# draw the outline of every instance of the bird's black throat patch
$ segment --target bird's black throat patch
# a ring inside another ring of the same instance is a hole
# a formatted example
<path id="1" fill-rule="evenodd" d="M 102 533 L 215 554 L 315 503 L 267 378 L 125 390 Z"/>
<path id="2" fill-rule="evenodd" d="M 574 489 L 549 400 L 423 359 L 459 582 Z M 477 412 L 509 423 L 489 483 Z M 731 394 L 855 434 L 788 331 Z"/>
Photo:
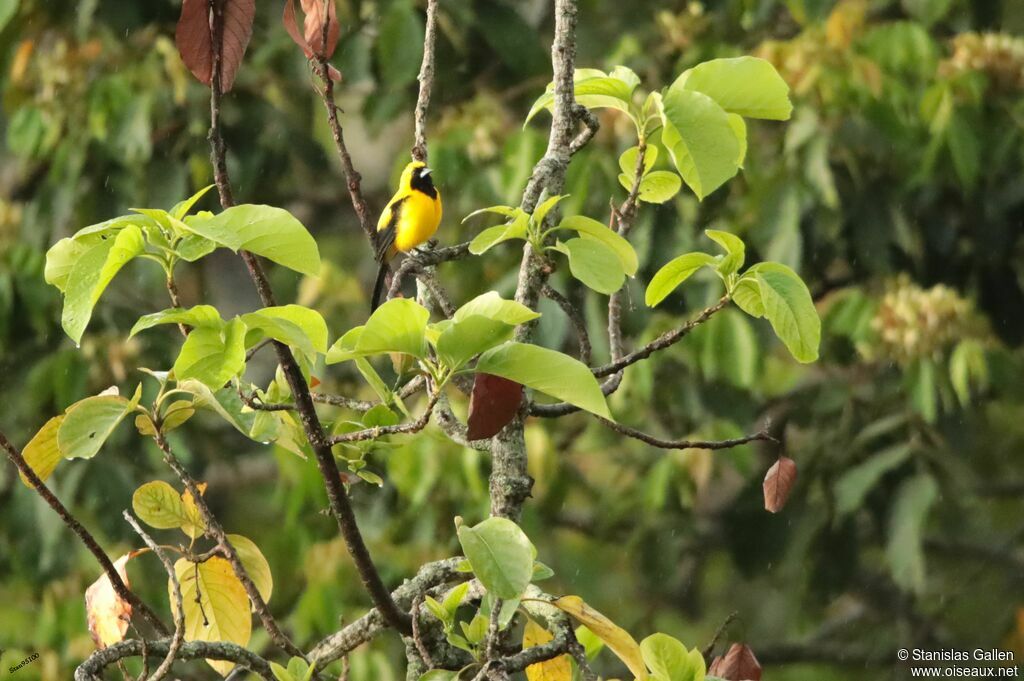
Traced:
<path id="1" fill-rule="evenodd" d="M 423 168 L 418 168 L 412 173 L 411 188 L 427 195 L 432 199 L 436 199 L 438 194 L 437 190 L 434 185 L 430 173 L 422 174 Z"/>

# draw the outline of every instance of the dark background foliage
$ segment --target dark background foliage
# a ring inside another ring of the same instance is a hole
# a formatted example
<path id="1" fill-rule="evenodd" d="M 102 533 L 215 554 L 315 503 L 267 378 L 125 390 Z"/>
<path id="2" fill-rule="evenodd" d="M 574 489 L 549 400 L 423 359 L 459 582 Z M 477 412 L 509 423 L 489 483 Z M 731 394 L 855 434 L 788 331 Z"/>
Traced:
<path id="1" fill-rule="evenodd" d="M 730 612 L 739 612 L 726 637 L 750 643 L 776 680 L 894 678 L 897 647 L 1005 647 L 1024 655 L 1024 461 L 1024 314 L 1024 8 L 1014 0 L 730 0 L 695 2 L 582 0 L 578 66 L 629 65 L 655 90 L 701 59 L 751 53 L 770 59 L 791 85 L 796 110 L 790 123 L 753 123 L 745 172 L 699 204 L 686 190 L 664 206 L 643 206 L 635 233 L 642 271 L 630 289 L 626 328 L 634 339 L 648 338 L 717 296 L 712 280 L 688 284 L 655 313 L 643 307 L 643 282 L 672 255 L 707 245 L 701 230 L 709 226 L 743 235 L 754 257 L 790 263 L 808 282 L 824 320 L 822 360 L 797 366 L 762 325 L 727 311 L 667 353 L 631 369 L 610 404 L 618 419 L 673 436 L 730 437 L 768 420 L 801 471 L 792 500 L 778 516 L 762 510 L 761 475 L 779 451 L 774 446 L 664 452 L 619 437 L 580 416 L 528 424 L 531 472 L 537 482 L 523 525 L 557 575 L 548 591 L 579 594 L 639 636 L 658 629 L 701 647 Z M 45 250 L 58 238 L 136 206 L 168 207 L 211 181 L 206 140 L 208 97 L 179 61 L 172 39 L 179 2 L 0 0 L 3 153 L 0 160 L 0 426 L 22 444 L 55 412 L 112 384 L 134 388 L 141 367 L 167 368 L 176 341 L 171 335 L 124 341 L 134 317 L 166 306 L 162 281 L 145 267 L 128 268 L 99 307 L 80 349 L 61 334 L 59 293 L 42 281 Z M 319 280 L 274 270 L 278 295 L 324 311 L 334 336 L 363 319 L 373 266 L 350 205 L 309 68 L 280 25 L 280 2 L 260 2 L 253 40 L 223 114 L 238 199 L 287 207 L 314 232 L 327 262 Z M 546 114 L 522 129 L 525 112 L 548 80 L 549 3 L 442 0 L 429 155 L 445 199 L 444 243 L 462 242 L 478 229 L 459 220 L 475 208 L 516 200 L 546 140 Z M 205 416 L 173 435 L 226 527 L 255 538 L 275 569 L 274 611 L 304 646 L 360 615 L 368 604 L 331 520 L 313 463 L 250 442 Z M 91 651 L 81 594 L 100 572 L 52 514 L 5 467 L 0 478 L 0 644 L 4 669 L 37 650 L 41 659 L 18 674 L 61 680 Z M 339 90 L 347 136 L 374 210 L 381 208 L 409 148 L 423 29 L 421 8 L 411 0 L 341 0 L 342 40 L 333 61 L 345 76 Z M 356 486 L 357 509 L 372 550 L 389 584 L 409 576 L 421 562 L 457 552 L 451 518 L 485 516 L 487 459 L 430 431 L 370 457 L 385 486 Z M 167 475 L 154 448 L 123 427 L 100 458 L 63 466 L 50 484 L 115 555 L 136 542 L 119 516 L 139 482 Z M 567 210 L 605 220 L 610 197 L 622 198 L 616 158 L 632 142 L 627 121 L 602 111 L 601 132 L 569 169 Z M 185 303 L 214 302 L 228 315 L 258 306 L 237 258 L 219 254 L 178 273 Z M 508 293 L 519 255 L 505 247 L 441 269 L 440 275 L 461 302 L 490 287 Z M 392 640 L 354 654 L 352 681 L 404 677 Z M 604 356 L 602 299 L 559 274 L 555 281 L 590 313 L 597 360 Z M 155 562 L 132 566 L 132 578 L 150 602 L 166 604 L 162 574 Z M 556 308 L 545 309 L 540 341 L 572 348 L 571 331 Z M 322 379 L 331 390 L 356 390 L 357 378 L 334 366 Z"/>

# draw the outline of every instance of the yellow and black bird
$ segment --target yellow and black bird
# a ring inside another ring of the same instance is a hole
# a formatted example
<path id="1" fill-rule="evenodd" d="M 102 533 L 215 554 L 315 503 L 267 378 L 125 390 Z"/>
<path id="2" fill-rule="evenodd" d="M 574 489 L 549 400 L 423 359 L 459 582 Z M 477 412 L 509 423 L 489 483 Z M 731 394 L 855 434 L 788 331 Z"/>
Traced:
<path id="1" fill-rule="evenodd" d="M 405 253 L 427 241 L 435 234 L 442 217 L 442 203 L 440 194 L 433 182 L 430 169 L 423 162 L 413 161 L 406 166 L 401 176 L 398 189 L 384 209 L 378 221 L 376 257 L 380 264 L 372 298 L 371 313 L 377 309 L 381 301 L 389 263 L 399 251 Z"/>

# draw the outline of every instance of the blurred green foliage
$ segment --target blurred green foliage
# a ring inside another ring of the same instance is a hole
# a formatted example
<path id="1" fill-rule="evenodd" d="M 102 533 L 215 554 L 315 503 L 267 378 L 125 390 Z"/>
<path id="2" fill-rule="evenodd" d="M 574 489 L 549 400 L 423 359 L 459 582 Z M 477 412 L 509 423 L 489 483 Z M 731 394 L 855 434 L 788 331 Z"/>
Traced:
<path id="1" fill-rule="evenodd" d="M 673 436 L 730 437 L 768 419 L 801 470 L 796 492 L 782 514 L 763 512 L 760 476 L 777 454 L 773 447 L 663 452 L 619 437 L 580 415 L 528 425 L 531 473 L 537 480 L 523 525 L 556 575 L 548 590 L 579 594 L 639 636 L 659 629 L 701 646 L 731 610 L 740 612 L 727 637 L 748 642 L 779 680 L 893 678 L 896 647 L 1004 647 L 1023 653 L 1024 366 L 1024 12 L 1015 0 L 730 0 L 699 2 L 580 0 L 579 67 L 631 66 L 652 89 L 666 85 L 684 68 L 711 57 L 753 54 L 772 60 L 792 89 L 796 110 L 789 124 L 752 124 L 745 172 L 700 203 L 685 190 L 665 206 L 643 206 L 633 238 L 642 263 L 625 316 L 629 338 L 648 339 L 713 299 L 717 283 L 699 275 L 652 313 L 642 305 L 644 282 L 673 255 L 707 247 L 706 226 L 742 235 L 756 256 L 794 266 L 809 284 L 824 321 L 821 361 L 798 366 L 765 328 L 730 309 L 654 360 L 632 367 L 610 405 L 619 420 Z M 124 273 L 99 308 L 79 350 L 60 332 L 59 292 L 42 282 L 43 253 L 55 240 L 135 206 L 168 206 L 209 182 L 206 91 L 182 67 L 171 39 L 178 2 L 0 0 L 3 154 L 0 158 L 0 425 L 20 444 L 71 402 L 114 384 L 135 385 L 139 366 L 167 368 L 175 340 L 160 334 L 124 341 L 135 316 L 166 307 L 162 280 L 146 267 Z M 373 267 L 348 200 L 309 67 L 280 26 L 280 3 L 261 3 L 253 40 L 223 114 L 238 198 L 287 207 L 315 232 L 325 263 L 320 279 L 273 271 L 279 296 L 323 311 L 334 333 L 362 321 Z M 551 77 L 546 52 L 552 23 L 547 3 L 442 0 L 429 155 L 447 204 L 442 243 L 463 242 L 479 229 L 459 219 L 483 205 L 514 204 L 546 140 L 546 113 L 522 129 L 525 113 Z M 303 646 L 359 616 L 368 604 L 326 506 L 317 469 L 289 452 L 262 449 L 205 414 L 171 435 L 226 526 L 258 541 L 275 573 L 274 611 Z M 7 466 L 0 481 L 0 668 L 41 652 L 19 677 L 63 680 L 91 650 L 81 596 L 99 568 Z M 457 552 L 452 516 L 478 521 L 487 514 L 487 458 L 429 431 L 368 458 L 385 485 L 353 488 L 362 525 L 387 582 L 398 583 L 424 561 Z M 381 207 L 407 154 L 423 28 L 420 6 L 408 0 L 340 0 L 342 39 L 336 57 L 345 130 L 373 207 Z M 138 483 L 168 476 L 153 448 L 123 428 L 104 457 L 64 465 L 50 485 L 115 556 L 138 543 L 120 517 Z M 570 166 L 565 211 L 606 219 L 609 196 L 622 200 L 617 159 L 633 143 L 631 122 L 602 110 L 600 133 Z M 185 303 L 213 302 L 228 314 L 258 307 L 238 260 L 224 253 L 178 273 Z M 508 295 L 518 254 L 501 247 L 439 271 L 459 303 L 490 287 Z M 390 638 L 352 655 L 352 681 L 402 679 L 400 646 Z M 589 314 L 596 362 L 607 356 L 602 299 L 559 271 L 553 282 Z M 148 601 L 166 607 L 164 579 L 156 562 L 139 561 L 130 576 Z M 539 340 L 572 352 L 571 330 L 556 306 L 545 305 Z M 329 391 L 353 392 L 359 377 L 335 370 L 321 378 Z"/>

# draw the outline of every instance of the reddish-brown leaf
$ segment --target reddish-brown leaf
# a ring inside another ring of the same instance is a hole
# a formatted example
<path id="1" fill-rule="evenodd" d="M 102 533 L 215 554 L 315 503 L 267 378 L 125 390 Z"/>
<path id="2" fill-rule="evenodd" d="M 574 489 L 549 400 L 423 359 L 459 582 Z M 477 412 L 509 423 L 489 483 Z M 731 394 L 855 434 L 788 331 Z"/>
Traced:
<path id="1" fill-rule="evenodd" d="M 340 35 L 340 27 L 337 17 L 335 0 L 327 0 L 328 14 L 329 21 L 328 26 L 326 50 L 324 46 L 323 34 L 324 22 L 324 0 L 300 0 L 305 15 L 304 28 L 304 37 L 315 55 L 329 58 L 333 55 Z"/>
<path id="2" fill-rule="evenodd" d="M 762 669 L 752 650 L 744 644 L 734 643 L 724 657 L 716 657 L 708 670 L 708 674 L 719 677 L 728 681 L 762 681 Z"/>
<path id="3" fill-rule="evenodd" d="M 88 629 L 97 647 L 101 649 L 124 640 L 132 610 L 131 605 L 117 594 L 108 576 L 106 572 L 89 587 L 85 593 L 85 603 Z M 113 564 L 126 586 L 130 586 L 126 571 L 126 563 L 138 553 L 132 552 L 119 557 Z"/>
<path id="4" fill-rule="evenodd" d="M 292 39 L 302 50 L 307 59 L 312 59 L 314 55 L 314 50 L 304 35 L 300 32 L 298 28 L 293 0 L 286 0 L 282 18 L 282 22 L 287 32 Z M 329 77 L 336 82 L 342 81 L 341 73 L 333 66 L 328 64 L 327 68 Z M 337 41 L 337 34 L 332 43 L 330 31 L 328 36 L 332 54 Z M 308 0 L 301 0 L 304 4 Z M 306 20 L 308 26 L 309 16 Z"/>
<path id="5" fill-rule="evenodd" d="M 214 52 L 208 0 L 184 0 L 176 32 L 176 44 L 183 61 L 196 78 L 207 85 L 211 85 Z M 255 12 L 255 0 L 224 0 L 222 40 L 220 48 L 221 60 L 221 92 L 230 91 L 250 39 Z"/>
<path id="6" fill-rule="evenodd" d="M 209 20 L 209 6 L 207 0 L 184 0 L 180 17 L 176 28 L 175 41 L 182 60 L 186 66 L 200 82 L 209 85 L 211 80 L 212 66 L 212 39 Z"/>
<path id="7" fill-rule="evenodd" d="M 780 457 L 772 467 L 767 471 L 763 484 L 764 501 L 766 510 L 772 513 L 776 513 L 784 507 L 795 483 L 797 476 L 797 468 L 795 462 L 787 457 Z"/>
<path id="8" fill-rule="evenodd" d="M 467 440 L 475 440 L 488 438 L 495 435 L 515 417 L 523 398 L 523 389 L 522 385 L 499 376 L 483 373 L 476 373 L 469 407 Z"/>

